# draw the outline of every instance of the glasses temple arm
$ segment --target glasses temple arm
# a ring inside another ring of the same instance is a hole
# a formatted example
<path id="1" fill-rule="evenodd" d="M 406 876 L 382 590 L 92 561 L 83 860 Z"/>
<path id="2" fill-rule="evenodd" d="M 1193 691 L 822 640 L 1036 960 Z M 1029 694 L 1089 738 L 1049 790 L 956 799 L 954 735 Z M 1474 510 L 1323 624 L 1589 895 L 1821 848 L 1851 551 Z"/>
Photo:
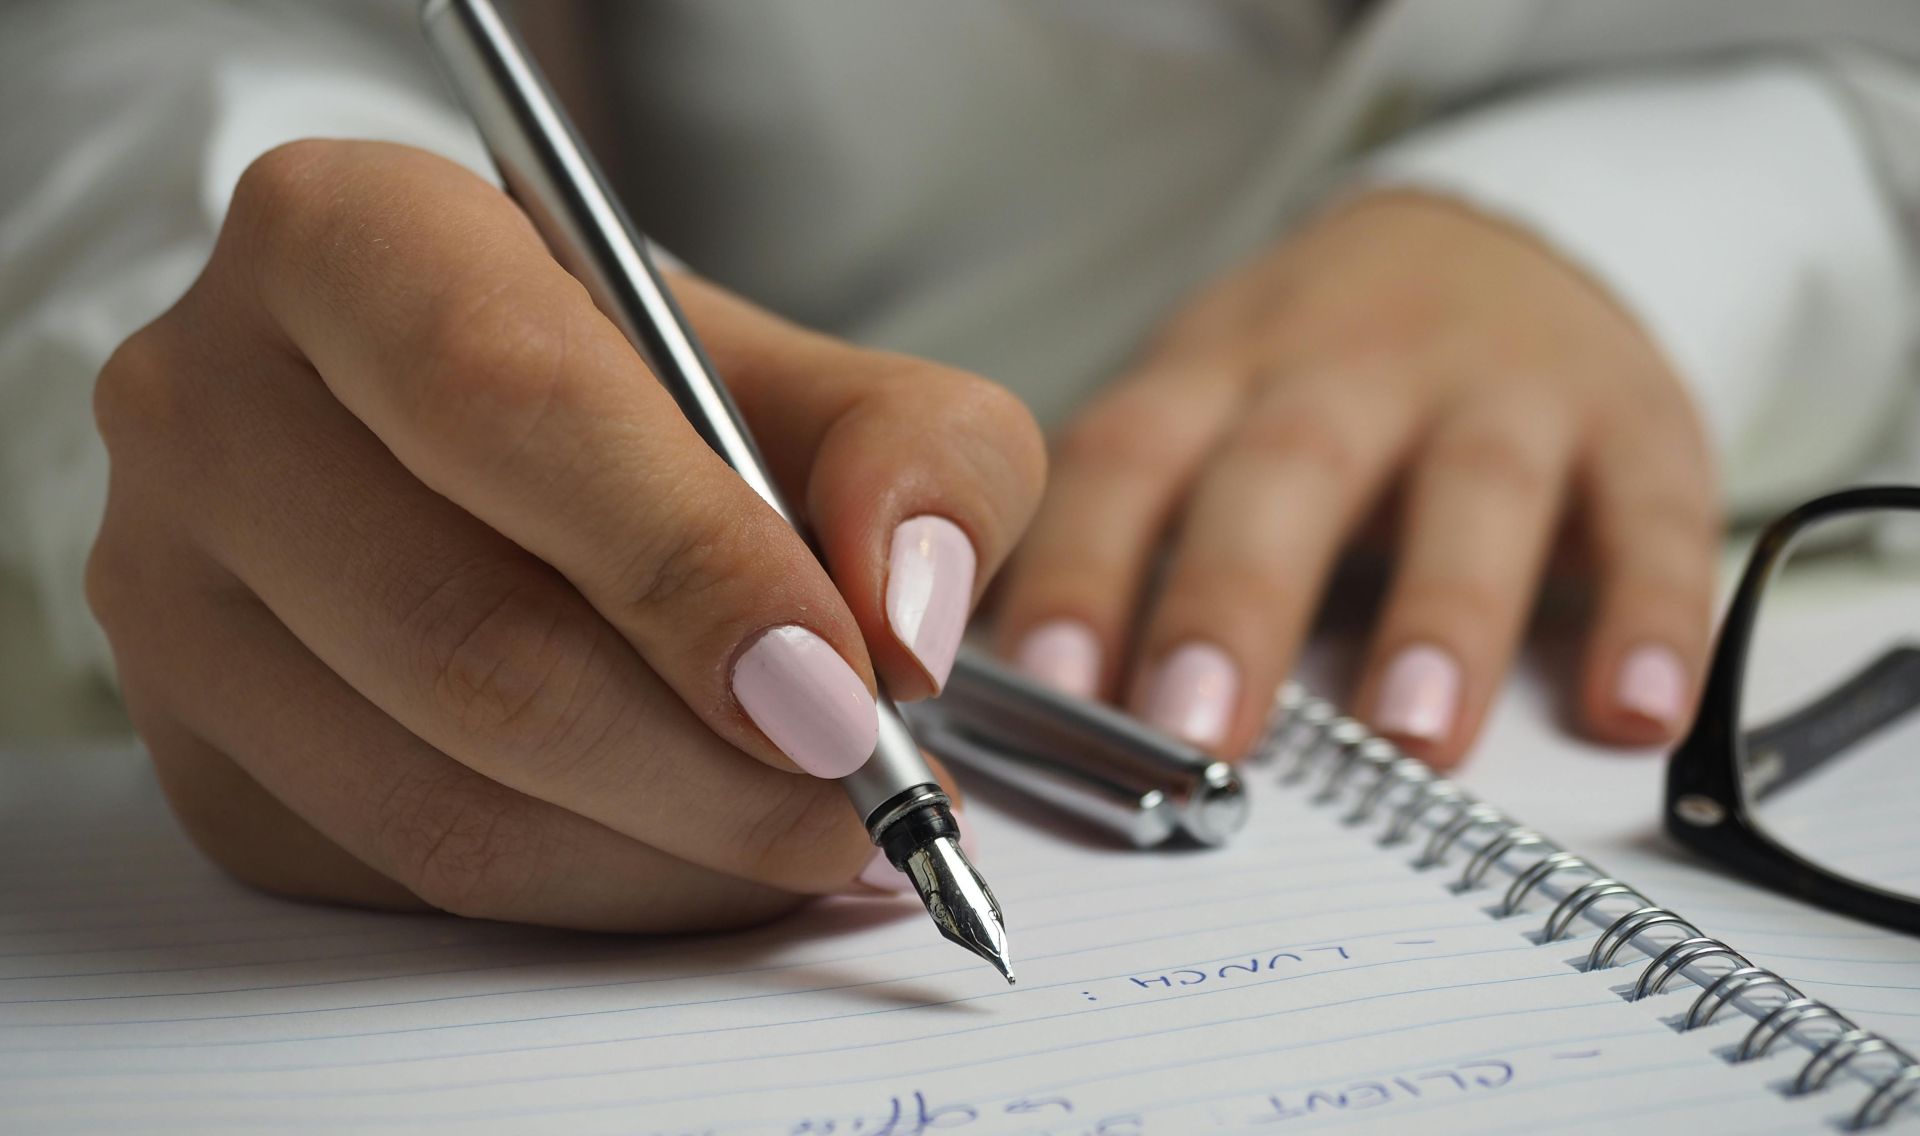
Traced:
<path id="1" fill-rule="evenodd" d="M 1741 760 L 1746 792 L 1750 800 L 1759 800 L 1807 776 L 1871 734 L 1920 707 L 1920 648 L 1904 644 L 1895 646 L 1830 691 L 1785 716 L 1746 732 Z"/>

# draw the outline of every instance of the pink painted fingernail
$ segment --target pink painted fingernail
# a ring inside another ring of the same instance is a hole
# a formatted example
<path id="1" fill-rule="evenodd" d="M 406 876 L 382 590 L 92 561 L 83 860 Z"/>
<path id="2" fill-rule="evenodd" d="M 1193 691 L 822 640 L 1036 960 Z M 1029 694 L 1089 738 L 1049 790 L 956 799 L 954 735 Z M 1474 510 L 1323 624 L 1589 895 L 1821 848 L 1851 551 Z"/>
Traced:
<path id="1" fill-rule="evenodd" d="M 1143 715 L 1148 722 L 1169 733 L 1206 747 L 1224 741 L 1231 726 L 1240 686 L 1239 670 L 1229 655 L 1218 646 L 1204 642 L 1190 642 L 1176 649 L 1162 662 L 1147 693 Z"/>
<path id="2" fill-rule="evenodd" d="M 1094 698 L 1098 689 L 1101 663 L 1099 642 L 1091 627 L 1078 620 L 1062 618 L 1045 622 L 1032 629 L 1020 642 L 1013 660 L 1018 668 L 1043 683 L 1062 692 L 1084 698 Z"/>
<path id="3" fill-rule="evenodd" d="M 863 681 L 830 644 L 804 627 L 786 624 L 763 632 L 736 661 L 732 677 L 733 693 L 758 728 L 802 770 L 821 778 L 839 778 L 863 766 L 875 747 L 877 738 L 877 708 Z"/>
<path id="4" fill-rule="evenodd" d="M 1432 645 L 1420 644 L 1404 649 L 1388 667 L 1382 682 L 1373 724 L 1381 732 L 1429 742 L 1441 742 L 1451 733 L 1458 708 L 1462 683 L 1460 667 L 1448 653 Z"/>
<path id="5" fill-rule="evenodd" d="M 945 683 L 953 664 L 970 611 L 976 564 L 974 549 L 964 532 L 949 519 L 928 515 L 910 519 L 897 526 L 892 539 L 886 599 L 888 621 L 895 636 L 910 650 L 939 690 Z"/>
<path id="6" fill-rule="evenodd" d="M 1686 670 L 1676 653 L 1663 645 L 1647 644 L 1633 649 L 1621 663 L 1616 680 L 1616 698 L 1622 708 L 1665 726 L 1674 726 L 1684 713 L 1687 688 Z"/>

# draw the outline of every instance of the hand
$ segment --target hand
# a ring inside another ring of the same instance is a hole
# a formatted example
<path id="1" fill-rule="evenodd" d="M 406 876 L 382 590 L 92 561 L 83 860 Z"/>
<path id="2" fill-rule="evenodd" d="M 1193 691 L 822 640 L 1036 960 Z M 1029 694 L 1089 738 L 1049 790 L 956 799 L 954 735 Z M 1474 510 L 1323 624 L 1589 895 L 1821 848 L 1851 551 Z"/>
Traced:
<path id="1" fill-rule="evenodd" d="M 1010 572 L 998 625 L 1001 650 L 1066 689 L 1119 698 L 1162 727 L 1229 756 L 1249 745 L 1295 652 L 1340 549 L 1386 489 L 1403 488 L 1397 568 L 1353 704 L 1378 728 L 1442 767 L 1456 762 L 1473 738 L 1513 654 L 1554 536 L 1566 513 L 1580 520 L 1599 590 L 1579 699 L 1584 726 L 1600 740 L 1640 744 L 1669 740 L 1688 719 L 1708 639 L 1718 518 L 1708 452 L 1681 386 L 1647 336 L 1591 282 L 1522 233 L 1444 201 L 1409 193 L 1375 193 L 1331 212 L 1206 292 L 1170 323 L 1136 367 L 1066 427 L 1042 509 Z M 1162 588 L 1135 628 L 1150 570 L 1168 528 L 1174 532 Z"/>
<path id="2" fill-rule="evenodd" d="M 1010 394 L 963 374 L 811 335 L 691 279 L 676 285 L 793 501 L 810 515 L 827 567 L 706 447 L 631 349 L 501 193 L 450 162 L 396 146 L 308 141 L 273 151 L 248 170 L 206 271 L 176 307 L 125 343 L 101 374 L 95 403 L 114 469 L 106 518 L 89 566 L 89 596 L 115 647 L 126 699 L 173 806 L 198 844 L 239 878 L 290 895 L 588 928 L 673 932 L 763 920 L 811 894 L 900 880 L 890 868 L 862 876 L 874 853 L 835 778 L 862 764 L 875 741 L 875 674 L 900 696 L 928 695 L 945 676 L 967 612 L 1037 501 L 1044 460 L 1036 428 Z"/>

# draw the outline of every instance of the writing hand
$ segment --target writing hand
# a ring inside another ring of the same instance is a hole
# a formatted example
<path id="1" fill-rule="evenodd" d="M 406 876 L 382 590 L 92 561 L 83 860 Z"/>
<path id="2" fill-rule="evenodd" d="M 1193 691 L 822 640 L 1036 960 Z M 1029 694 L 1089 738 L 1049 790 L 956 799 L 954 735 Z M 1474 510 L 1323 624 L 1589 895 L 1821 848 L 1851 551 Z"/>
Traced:
<path id="1" fill-rule="evenodd" d="M 697 280 L 676 286 L 790 495 L 810 515 L 826 566 L 710 450 L 505 196 L 451 162 L 379 143 L 301 142 L 265 155 L 243 179 L 207 270 L 172 310 L 127 341 L 101 374 L 95 402 L 113 463 L 109 507 L 89 567 L 89 596 L 114 645 L 127 703 L 174 807 L 199 845 L 241 879 L 292 895 L 590 928 L 668 931 L 748 923 L 853 882 L 874 855 L 835 778 L 863 763 L 875 739 L 875 674 L 902 697 L 927 695 L 944 676 L 967 611 L 1022 527 L 1038 495 L 1045 455 L 1025 410 L 999 387 L 937 366 L 851 347 L 789 325 Z"/>

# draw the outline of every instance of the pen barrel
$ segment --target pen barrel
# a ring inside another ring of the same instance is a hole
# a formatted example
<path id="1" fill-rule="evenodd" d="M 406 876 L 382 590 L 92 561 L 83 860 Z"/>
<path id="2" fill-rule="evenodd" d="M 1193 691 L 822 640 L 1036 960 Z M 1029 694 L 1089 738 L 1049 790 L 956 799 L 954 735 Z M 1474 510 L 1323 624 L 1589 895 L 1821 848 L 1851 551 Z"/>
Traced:
<path id="1" fill-rule="evenodd" d="M 962 650 L 932 715 L 915 716 L 916 725 L 940 731 L 925 735 L 935 750 L 996 779 L 1010 781 L 1071 811 L 1133 837 L 1134 824 L 1101 822 L 1118 805 L 1169 816 L 1191 838 L 1207 844 L 1222 844 L 1246 824 L 1248 805 L 1242 780 L 1230 764 L 1150 728 L 1118 710 L 1047 689 L 971 650 Z M 1158 821 L 1138 822 L 1139 832 L 1152 833 Z M 957 742 L 950 754 L 943 743 Z"/>
<path id="2" fill-rule="evenodd" d="M 499 170 L 503 182 L 561 265 L 583 284 L 598 308 L 622 331 L 698 433 L 811 548 L 813 543 L 800 517 L 783 499 L 740 413 L 652 262 L 645 238 L 625 212 L 523 45 L 489 0 L 426 0 L 421 9 L 422 27 L 448 81 L 470 113 Z M 898 712 L 883 693 L 879 698 L 879 742 L 868 762 L 841 782 L 877 844 L 881 808 L 911 789 L 938 783 Z"/>
<path id="3" fill-rule="evenodd" d="M 1167 842 L 1180 826 L 1171 800 L 1159 789 L 1141 789 L 1080 762 L 1056 759 L 1045 754 L 981 740 L 950 723 L 938 707 L 919 704 L 909 710 L 918 735 L 932 751 L 966 771 L 974 772 L 1121 837 L 1137 848 L 1151 848 Z"/>
<path id="4" fill-rule="evenodd" d="M 475 123 L 509 192 L 532 222 L 558 262 L 585 287 L 598 308 L 620 329 L 704 440 L 789 524 L 800 530 L 799 517 L 784 500 L 738 410 L 653 263 L 646 239 L 632 222 L 523 45 L 489 0 L 426 0 L 421 9 L 422 24 L 443 72 Z"/>

